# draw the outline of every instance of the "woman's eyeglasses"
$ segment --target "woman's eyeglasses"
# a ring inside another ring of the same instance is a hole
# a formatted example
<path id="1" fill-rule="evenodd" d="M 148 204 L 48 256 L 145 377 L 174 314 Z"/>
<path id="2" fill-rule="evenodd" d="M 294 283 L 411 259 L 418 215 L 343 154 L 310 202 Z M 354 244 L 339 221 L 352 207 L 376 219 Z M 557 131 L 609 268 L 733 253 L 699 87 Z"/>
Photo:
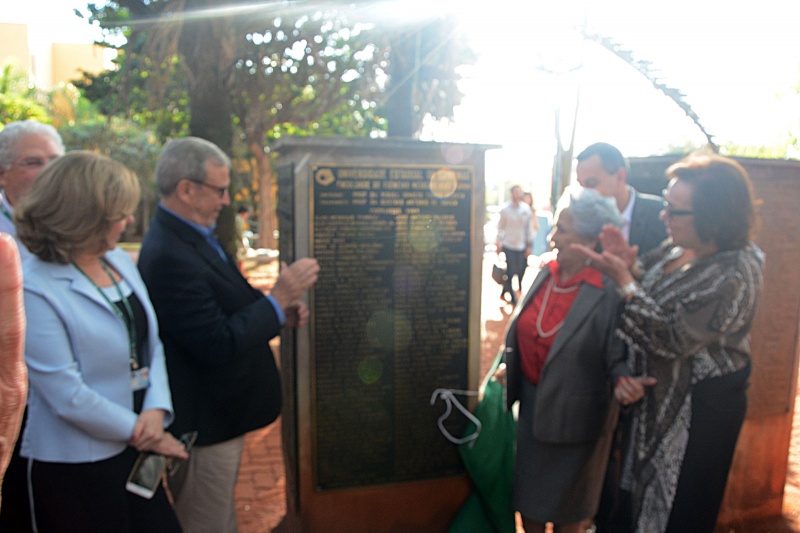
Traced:
<path id="1" fill-rule="evenodd" d="M 681 216 L 685 216 L 694 215 L 694 210 L 676 209 L 672 208 L 665 199 L 663 202 L 663 207 L 668 217 Z M 666 197 L 667 190 L 666 189 L 662 191 L 662 196 Z"/>
<path id="2" fill-rule="evenodd" d="M 694 215 L 694 211 L 692 210 L 675 209 L 670 207 L 668 203 L 664 200 L 663 207 L 664 205 L 664 210 L 667 216 L 671 218 L 677 216 L 685 216 Z"/>

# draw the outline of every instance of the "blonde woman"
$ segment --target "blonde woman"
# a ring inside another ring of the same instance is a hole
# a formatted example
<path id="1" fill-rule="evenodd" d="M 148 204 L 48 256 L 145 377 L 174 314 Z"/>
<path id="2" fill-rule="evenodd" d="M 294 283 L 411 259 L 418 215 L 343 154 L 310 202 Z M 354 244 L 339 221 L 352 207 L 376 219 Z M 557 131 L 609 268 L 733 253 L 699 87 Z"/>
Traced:
<path id="1" fill-rule="evenodd" d="M 47 166 L 15 212 L 18 236 L 34 256 L 24 264 L 24 299 L 28 324 L 25 354 L 29 377 L 28 417 L 22 440 L 21 455 L 29 460 L 29 491 L 35 528 L 41 533 L 62 531 L 99 532 L 177 532 L 181 529 L 162 488 L 149 500 L 125 491 L 126 480 L 139 451 L 149 451 L 187 459 L 183 446 L 163 429 L 174 417 L 156 318 L 143 283 L 130 257 L 116 246 L 139 201 L 138 178 L 119 162 L 88 152 L 71 152 Z"/>

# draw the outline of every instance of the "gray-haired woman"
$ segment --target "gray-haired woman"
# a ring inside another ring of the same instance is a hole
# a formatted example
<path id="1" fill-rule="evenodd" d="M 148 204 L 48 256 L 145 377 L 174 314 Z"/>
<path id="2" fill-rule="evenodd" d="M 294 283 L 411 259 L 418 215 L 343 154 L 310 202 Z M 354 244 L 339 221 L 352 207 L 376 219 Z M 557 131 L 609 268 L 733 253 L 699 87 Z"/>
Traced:
<path id="1" fill-rule="evenodd" d="M 612 201 L 589 189 L 567 190 L 559 202 L 554 228 L 548 236 L 555 258 L 545 263 L 509 324 L 505 349 L 507 400 L 509 409 L 518 399 L 519 412 L 513 505 L 521 514 L 525 532 L 544 532 L 547 523 L 554 523 L 554 532 L 583 531 L 596 512 L 618 410 L 613 399 L 614 385 L 618 377 L 626 375 L 623 344 L 614 335 L 620 311 L 620 300 L 616 285 L 586 262 L 586 258 L 570 246 L 574 243 L 597 249 L 601 230 L 605 224 L 622 225 L 622 219 Z"/>

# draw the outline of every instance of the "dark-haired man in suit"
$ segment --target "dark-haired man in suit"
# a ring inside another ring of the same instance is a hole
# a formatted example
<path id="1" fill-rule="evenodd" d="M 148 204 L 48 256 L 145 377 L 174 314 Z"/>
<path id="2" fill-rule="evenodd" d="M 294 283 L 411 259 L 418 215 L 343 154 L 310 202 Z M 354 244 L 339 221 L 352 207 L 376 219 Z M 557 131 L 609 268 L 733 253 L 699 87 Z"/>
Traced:
<path id="1" fill-rule="evenodd" d="M 603 195 L 614 198 L 620 211 L 627 223 L 622 232 L 630 244 L 637 247 L 640 255 L 656 247 L 667 237 L 666 226 L 660 218 L 660 213 L 663 209 L 663 198 L 640 193 L 627 183 L 629 164 L 617 148 L 607 143 L 598 142 L 586 147 L 577 157 L 576 173 L 579 184 L 584 187 L 595 189 Z M 632 530 L 630 523 L 630 493 L 618 487 L 622 459 L 624 455 L 630 428 L 630 414 L 622 410 L 620 416 L 596 519 L 597 533 L 626 533 Z"/>
<path id="2" fill-rule="evenodd" d="M 576 173 L 579 184 L 584 187 L 598 190 L 602 195 L 614 198 L 622 215 L 626 220 L 627 224 L 623 231 L 630 244 L 638 246 L 640 255 L 657 246 L 667 237 L 665 224 L 658 218 L 663 207 L 663 198 L 640 193 L 627 183 L 629 168 L 628 162 L 617 148 L 607 143 L 595 143 L 583 150 L 577 157 Z"/>
<path id="3" fill-rule="evenodd" d="M 238 270 L 235 260 L 223 251 L 213 234 L 221 207 L 229 204 L 230 162 L 225 153 L 212 143 L 194 136 L 170 140 L 163 149 L 156 168 L 156 182 L 162 199 L 140 250 L 139 267 L 157 313 L 165 350 L 176 421 L 170 429 L 176 435 L 195 430 L 200 434 L 188 464 L 180 469 L 172 486 L 178 516 L 185 533 L 235 533 L 237 529 L 234 502 L 234 491 L 246 433 L 265 426 L 277 419 L 281 406 L 281 388 L 277 367 L 268 342 L 285 326 L 304 326 L 310 313 L 300 298 L 316 281 L 319 267 L 315 259 L 303 258 L 290 265 L 281 264 L 281 273 L 267 297 L 251 286 Z"/>

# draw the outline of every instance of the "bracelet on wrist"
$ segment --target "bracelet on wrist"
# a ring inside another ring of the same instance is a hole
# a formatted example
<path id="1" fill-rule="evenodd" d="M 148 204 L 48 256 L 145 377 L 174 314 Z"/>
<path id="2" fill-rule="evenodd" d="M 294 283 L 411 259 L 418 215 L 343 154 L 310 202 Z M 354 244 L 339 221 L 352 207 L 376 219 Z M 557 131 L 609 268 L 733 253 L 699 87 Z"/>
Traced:
<path id="1" fill-rule="evenodd" d="M 620 297 L 627 300 L 638 290 L 639 286 L 636 281 L 631 281 L 619 287 L 618 287 L 617 291 Z"/>

